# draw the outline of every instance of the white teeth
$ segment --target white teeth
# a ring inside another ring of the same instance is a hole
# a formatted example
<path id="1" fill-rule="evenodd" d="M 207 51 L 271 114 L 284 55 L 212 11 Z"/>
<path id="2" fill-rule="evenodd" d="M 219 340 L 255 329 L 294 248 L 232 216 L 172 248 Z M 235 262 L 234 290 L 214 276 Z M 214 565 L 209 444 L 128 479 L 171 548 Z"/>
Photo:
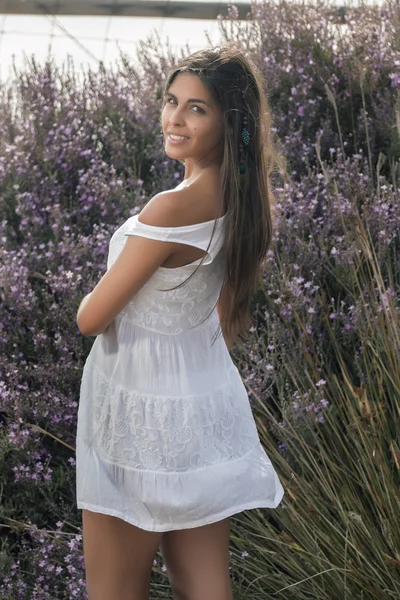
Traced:
<path id="1" fill-rule="evenodd" d="M 181 140 L 188 139 L 188 138 L 182 136 L 178 136 L 170 134 L 169 134 L 171 138 L 172 139 L 177 141 Z"/>

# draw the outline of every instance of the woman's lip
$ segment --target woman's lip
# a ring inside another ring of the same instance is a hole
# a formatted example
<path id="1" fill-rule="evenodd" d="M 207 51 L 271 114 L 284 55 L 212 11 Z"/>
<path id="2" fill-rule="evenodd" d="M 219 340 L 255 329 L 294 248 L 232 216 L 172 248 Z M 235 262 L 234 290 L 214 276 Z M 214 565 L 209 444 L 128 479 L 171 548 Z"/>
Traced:
<path id="1" fill-rule="evenodd" d="M 181 134 L 175 134 L 171 132 L 167 132 L 167 135 L 174 135 L 188 138 L 188 136 L 184 136 Z"/>
<path id="2" fill-rule="evenodd" d="M 185 141 L 189 140 L 190 138 L 185 137 L 184 139 L 180 140 L 173 140 L 175 139 L 171 138 L 171 134 L 168 134 L 168 140 L 173 144 L 179 144 L 184 142 Z"/>

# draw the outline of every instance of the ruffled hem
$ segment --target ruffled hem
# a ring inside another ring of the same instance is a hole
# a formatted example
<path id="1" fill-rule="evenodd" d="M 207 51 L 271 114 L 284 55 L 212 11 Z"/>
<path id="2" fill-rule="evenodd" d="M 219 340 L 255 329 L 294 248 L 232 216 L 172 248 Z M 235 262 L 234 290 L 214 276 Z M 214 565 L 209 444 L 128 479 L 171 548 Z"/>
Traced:
<path id="1" fill-rule="evenodd" d="M 272 508 L 268 502 L 264 504 L 260 501 L 256 501 L 252 503 L 246 503 L 242 505 L 228 509 L 222 513 L 213 515 L 208 518 L 200 519 L 194 522 L 188 522 L 183 526 L 168 526 L 168 527 L 161 525 L 152 525 L 151 528 L 148 524 L 142 525 L 144 524 L 133 517 L 120 511 L 89 504 L 79 501 L 78 500 L 77 507 L 79 509 L 86 509 L 92 512 L 100 513 L 106 515 L 117 517 L 135 526 L 147 531 L 156 532 L 164 532 L 172 530 L 185 529 L 189 529 L 214 523 L 244 511 L 256 508 Z M 279 502 L 280 502 L 283 497 L 284 493 L 283 488 Z"/>
<path id="2" fill-rule="evenodd" d="M 245 510 L 255 508 L 277 508 L 285 494 L 275 470 L 260 443 L 244 456 L 237 459 L 185 472 L 167 472 L 136 470 L 127 470 L 103 459 L 82 440 L 77 439 L 77 507 L 117 517 L 144 530 L 158 532 L 191 528 L 216 522 Z"/>

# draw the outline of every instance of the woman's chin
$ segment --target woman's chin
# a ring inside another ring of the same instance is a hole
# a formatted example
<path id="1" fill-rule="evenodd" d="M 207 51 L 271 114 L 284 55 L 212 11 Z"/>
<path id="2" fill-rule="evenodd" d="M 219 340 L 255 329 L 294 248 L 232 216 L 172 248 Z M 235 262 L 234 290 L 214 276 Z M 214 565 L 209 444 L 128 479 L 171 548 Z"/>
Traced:
<path id="1" fill-rule="evenodd" d="M 165 152 L 168 157 L 179 160 L 185 160 L 185 157 L 183 153 L 180 153 L 174 149 L 169 148 L 165 148 Z"/>

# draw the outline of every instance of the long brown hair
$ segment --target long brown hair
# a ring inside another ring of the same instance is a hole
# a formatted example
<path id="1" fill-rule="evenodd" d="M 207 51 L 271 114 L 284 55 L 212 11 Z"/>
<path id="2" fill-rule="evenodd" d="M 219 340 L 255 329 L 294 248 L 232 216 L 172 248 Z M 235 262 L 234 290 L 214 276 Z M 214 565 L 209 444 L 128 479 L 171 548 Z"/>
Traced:
<path id="1" fill-rule="evenodd" d="M 188 72 L 199 76 L 204 85 L 209 89 L 223 116 L 224 127 L 223 160 L 221 168 L 221 195 L 222 203 L 220 215 L 225 214 L 225 275 L 219 299 L 221 310 L 221 328 L 230 340 L 237 336 L 245 341 L 249 334 L 249 328 L 252 323 L 250 312 L 250 303 L 254 293 L 258 290 L 265 267 L 264 261 L 272 241 L 274 214 L 270 177 L 276 165 L 282 172 L 286 172 L 286 161 L 272 140 L 272 121 L 266 93 L 263 88 L 263 77 L 255 63 L 231 41 L 221 45 L 200 50 L 180 60 L 169 74 L 165 85 L 163 98 L 165 103 L 168 90 L 178 73 Z M 240 146 L 244 115 L 247 115 L 247 127 L 250 137 L 249 145 L 243 145 L 247 173 L 243 176 L 238 173 L 240 158 Z M 216 229 L 215 221 L 211 239 Z M 181 285 L 193 276 L 194 272 Z"/>

